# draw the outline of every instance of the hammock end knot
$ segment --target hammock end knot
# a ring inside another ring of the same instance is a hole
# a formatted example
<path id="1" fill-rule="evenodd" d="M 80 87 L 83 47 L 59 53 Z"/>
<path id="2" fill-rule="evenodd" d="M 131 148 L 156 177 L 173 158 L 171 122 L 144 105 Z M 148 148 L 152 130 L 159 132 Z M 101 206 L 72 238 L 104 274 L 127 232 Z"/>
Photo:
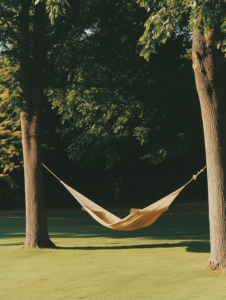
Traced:
<path id="1" fill-rule="evenodd" d="M 202 173 L 206 168 L 206 165 L 204 168 L 199 171 L 196 175 L 193 175 L 192 179 L 195 180 L 197 179 L 198 175 Z"/>

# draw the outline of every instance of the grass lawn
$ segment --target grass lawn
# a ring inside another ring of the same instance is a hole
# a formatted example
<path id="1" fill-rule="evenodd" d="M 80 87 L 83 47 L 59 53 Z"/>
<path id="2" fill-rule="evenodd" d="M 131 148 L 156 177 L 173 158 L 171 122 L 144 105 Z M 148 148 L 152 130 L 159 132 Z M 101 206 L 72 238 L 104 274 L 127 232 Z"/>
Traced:
<path id="1" fill-rule="evenodd" d="M 47 212 L 49 232 L 52 240 L 59 248 L 55 250 L 37 249 L 22 249 L 25 224 L 24 212 L 0 212 L 0 299 L 9 300 L 17 299 L 30 300 L 60 299 L 64 300 L 83 299 L 99 300 L 122 299 L 160 299 L 175 300 L 191 299 L 220 300 L 226 299 L 226 273 L 215 272 L 203 267 L 209 259 L 209 239 L 207 205 L 201 204 L 199 205 L 172 205 L 170 210 L 162 215 L 153 225 L 147 228 L 132 232 L 120 232 L 105 228 L 97 223 L 86 213 L 82 211 L 51 211 Z M 113 211 L 120 217 L 127 215 L 128 211 Z"/>

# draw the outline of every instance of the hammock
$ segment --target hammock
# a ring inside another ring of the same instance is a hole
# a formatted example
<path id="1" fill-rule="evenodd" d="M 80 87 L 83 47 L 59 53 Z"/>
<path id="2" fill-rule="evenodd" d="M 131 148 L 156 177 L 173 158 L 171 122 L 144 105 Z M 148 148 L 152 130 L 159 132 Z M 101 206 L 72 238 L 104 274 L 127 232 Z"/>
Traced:
<path id="1" fill-rule="evenodd" d="M 149 226 L 164 212 L 168 210 L 170 205 L 178 195 L 191 181 L 196 179 L 199 174 L 204 171 L 205 167 L 201 170 L 195 175 L 193 175 L 192 179 L 179 189 L 165 197 L 150 205 L 143 209 L 136 209 L 132 208 L 129 215 L 122 219 L 119 218 L 106 210 L 72 188 L 59 179 L 56 175 L 52 172 L 43 164 L 44 167 L 57 178 L 72 195 L 81 205 L 83 210 L 87 212 L 98 222 L 102 225 L 109 228 L 116 230 L 126 231 L 130 231 L 140 229 Z"/>

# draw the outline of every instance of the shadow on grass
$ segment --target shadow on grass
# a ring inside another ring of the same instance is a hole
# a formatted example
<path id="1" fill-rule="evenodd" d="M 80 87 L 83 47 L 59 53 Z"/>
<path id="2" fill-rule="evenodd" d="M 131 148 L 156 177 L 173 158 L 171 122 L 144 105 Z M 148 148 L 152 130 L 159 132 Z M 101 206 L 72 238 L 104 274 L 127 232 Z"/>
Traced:
<path id="1" fill-rule="evenodd" d="M 150 244 L 137 245 L 109 246 L 99 246 L 69 247 L 57 247 L 57 249 L 62 250 L 111 250 L 130 249 L 149 249 L 166 248 L 187 247 L 186 251 L 190 252 L 203 253 L 209 253 L 210 249 L 209 242 L 203 242 L 194 241 L 190 242 L 170 243 Z"/>
<path id="2" fill-rule="evenodd" d="M 181 242 L 179 243 L 175 243 L 169 244 L 171 243 L 149 244 L 137 245 L 109 246 L 97 246 L 71 247 L 57 247 L 56 250 L 89 250 L 93 251 L 98 250 L 120 250 L 141 249 L 152 249 L 169 248 L 186 247 L 186 251 L 188 252 L 199 253 L 210 253 L 210 249 L 209 242 Z M 23 246 L 23 243 L 13 243 L 11 244 L 0 244 L 0 246 L 6 247 L 13 246 Z"/>
<path id="3" fill-rule="evenodd" d="M 24 243 L 22 241 L 21 243 L 17 243 L 5 244 L 0 244 L 0 248 L 1 247 L 3 246 L 4 247 L 7 246 L 5 247 L 16 246 L 21 246 L 22 247 Z"/>
<path id="4" fill-rule="evenodd" d="M 116 249 L 168 248 L 181 247 L 186 247 L 187 252 L 198 252 L 209 253 L 209 244 L 208 242 L 209 236 L 208 215 L 204 214 L 190 213 L 176 213 L 178 214 L 165 213 L 150 227 L 130 232 L 125 232 L 115 231 L 104 227 L 95 222 L 91 217 L 83 212 L 53 212 L 49 213 L 50 217 L 48 221 L 50 236 L 55 239 L 59 238 L 82 239 L 104 238 L 121 240 L 118 244 L 123 240 L 125 241 L 132 238 L 139 239 L 142 244 L 139 245 L 137 241 L 132 245 L 121 245 L 95 246 L 73 247 L 60 247 L 57 249 L 72 250 L 87 250 Z M 10 239 L 15 238 L 25 238 L 25 220 L 22 213 L 10 214 L 0 214 L 0 239 L 8 239 L 5 244 L 1 244 L 0 246 L 17 246 L 22 244 L 14 240 L 10 245 Z M 161 243 L 157 240 L 166 240 L 170 243 Z M 174 243 L 173 241 L 179 240 L 182 242 Z M 125 213 L 123 211 L 118 213 L 119 215 Z M 159 244 L 152 244 L 153 240 Z"/>

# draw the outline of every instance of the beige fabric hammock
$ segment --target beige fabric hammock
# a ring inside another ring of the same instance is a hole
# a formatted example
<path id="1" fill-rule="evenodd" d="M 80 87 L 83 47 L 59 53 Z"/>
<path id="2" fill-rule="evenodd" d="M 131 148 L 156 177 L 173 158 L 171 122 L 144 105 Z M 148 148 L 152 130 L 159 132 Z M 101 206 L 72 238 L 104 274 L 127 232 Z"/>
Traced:
<path id="1" fill-rule="evenodd" d="M 62 181 L 44 165 L 43 165 L 46 169 L 54 175 L 64 186 L 73 196 L 81 205 L 83 210 L 87 212 L 98 222 L 102 225 L 109 228 L 116 230 L 126 231 L 130 231 L 140 229 L 149 226 L 164 212 L 168 210 L 170 205 L 173 201 L 178 195 L 192 180 L 196 180 L 197 176 L 202 172 L 203 172 L 206 167 L 199 172 L 187 183 L 179 189 L 165 197 L 150 205 L 143 209 L 136 209 L 132 208 L 129 215 L 122 219 L 119 218 L 106 210 L 72 188 L 66 184 Z"/>

